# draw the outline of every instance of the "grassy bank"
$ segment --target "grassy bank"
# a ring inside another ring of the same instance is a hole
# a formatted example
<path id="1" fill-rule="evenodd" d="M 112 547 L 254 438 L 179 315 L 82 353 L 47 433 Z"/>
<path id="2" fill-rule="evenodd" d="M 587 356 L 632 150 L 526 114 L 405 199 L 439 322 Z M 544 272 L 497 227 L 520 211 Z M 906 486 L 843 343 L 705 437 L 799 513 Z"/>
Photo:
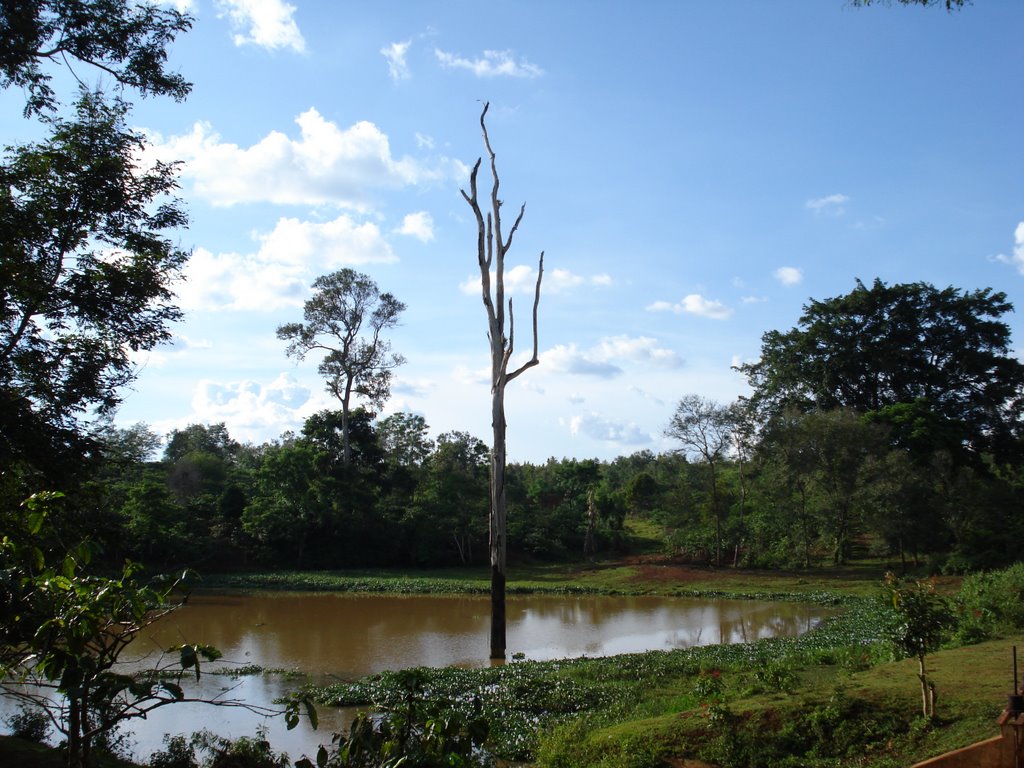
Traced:
<path id="1" fill-rule="evenodd" d="M 790 572 L 691 566 L 656 557 L 644 557 L 625 561 L 611 560 L 594 564 L 520 564 L 509 567 L 508 594 L 640 594 L 749 597 L 783 596 L 802 599 L 825 593 L 847 597 L 863 597 L 875 594 L 888 565 L 880 561 L 863 562 L 845 566 Z M 194 586 L 204 590 L 244 590 L 329 591 L 404 594 L 486 594 L 489 590 L 488 570 L 480 567 L 421 570 L 392 569 L 318 571 L 263 571 L 233 574 L 215 574 L 206 576 Z M 955 580 L 947 580 L 947 588 L 955 588 Z"/>

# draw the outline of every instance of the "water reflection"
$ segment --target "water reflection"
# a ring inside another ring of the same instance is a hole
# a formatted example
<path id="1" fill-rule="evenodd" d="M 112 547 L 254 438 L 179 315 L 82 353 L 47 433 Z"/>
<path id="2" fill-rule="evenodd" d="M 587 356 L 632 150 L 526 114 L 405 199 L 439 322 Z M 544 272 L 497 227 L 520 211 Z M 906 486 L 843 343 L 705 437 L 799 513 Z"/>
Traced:
<path id="1" fill-rule="evenodd" d="M 380 671 L 415 666 L 479 666 L 488 664 L 489 603 L 486 597 L 369 595 L 272 593 L 253 595 L 194 595 L 187 606 L 163 620 L 133 646 L 139 664 L 150 664 L 166 648 L 186 641 L 210 643 L 221 649 L 226 659 L 213 667 L 250 664 L 302 672 L 317 682 L 355 678 Z M 548 597 L 511 597 L 507 604 L 508 652 L 539 660 L 568 657 L 605 655 L 721 643 L 749 642 L 769 636 L 793 636 L 810 630 L 827 611 L 819 607 L 786 603 L 649 597 L 568 596 Z M 155 713 L 135 728 L 138 755 L 145 756 L 160 747 L 163 732 L 190 732 L 205 727 L 226 736 L 251 735 L 262 720 L 241 710 L 176 704 Z M 226 696 L 266 705 L 296 686 L 293 680 L 262 676 L 231 678 L 205 674 L 200 684 L 201 696 Z M 312 753 L 351 717 L 351 713 L 326 712 L 320 733 L 300 729 L 287 733 L 279 719 L 267 722 L 273 743 L 294 757 Z M 0 721 L 11 707 L 0 700 Z"/>

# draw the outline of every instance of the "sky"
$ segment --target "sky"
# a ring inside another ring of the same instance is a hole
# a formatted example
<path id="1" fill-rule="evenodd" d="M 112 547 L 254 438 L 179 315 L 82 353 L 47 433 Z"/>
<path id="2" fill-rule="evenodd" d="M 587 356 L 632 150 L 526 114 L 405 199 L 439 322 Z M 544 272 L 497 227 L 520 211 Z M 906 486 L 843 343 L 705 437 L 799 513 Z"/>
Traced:
<path id="1" fill-rule="evenodd" d="M 149 136 L 158 157 L 181 160 L 181 193 L 192 223 L 176 237 L 192 255 L 176 296 L 187 317 L 174 327 L 174 342 L 139 358 L 139 375 L 116 418 L 121 427 L 143 421 L 160 434 L 194 423 L 225 423 L 235 439 L 259 443 L 277 438 L 322 408 L 337 408 L 312 360 L 289 360 L 275 329 L 298 319 L 315 277 L 349 266 L 408 304 L 389 340 L 405 358 L 382 416 L 401 410 L 424 416 L 432 435 L 459 429 L 490 442 L 489 355 L 472 213 L 460 194 L 483 147 L 479 119 L 484 101 L 508 218 L 524 202 L 527 209 L 505 266 L 517 322 L 516 352 L 529 355 L 529 315 L 539 254 L 545 252 L 540 312 L 540 364 L 510 384 L 506 396 L 509 460 L 542 462 L 551 457 L 599 458 L 678 448 L 664 433 L 678 400 L 691 392 L 725 403 L 749 390 L 734 366 L 758 358 L 763 333 L 795 327 L 806 301 L 847 294 L 859 279 L 997 289 L 1024 308 L 1024 2 L 980 0 L 958 12 L 902 6 L 853 8 L 844 0 L 505 1 L 191 0 L 194 28 L 173 45 L 170 64 L 195 84 L 188 101 L 140 100 L 130 122 Z M 1022 314 L 1009 318 L 1018 349 L 1024 350 Z"/>

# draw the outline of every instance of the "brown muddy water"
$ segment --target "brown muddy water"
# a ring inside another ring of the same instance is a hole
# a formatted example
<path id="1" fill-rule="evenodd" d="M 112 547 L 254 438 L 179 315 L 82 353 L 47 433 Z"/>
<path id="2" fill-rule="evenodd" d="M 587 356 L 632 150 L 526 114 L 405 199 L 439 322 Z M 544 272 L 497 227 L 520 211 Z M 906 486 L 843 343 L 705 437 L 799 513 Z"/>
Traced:
<path id="1" fill-rule="evenodd" d="M 265 706 L 309 679 L 318 683 L 347 680 L 385 670 L 419 666 L 488 666 L 489 604 L 487 597 L 358 595 L 314 593 L 261 593 L 250 595 L 193 595 L 186 606 L 152 627 L 149 635 L 138 639 L 131 649 L 139 665 L 155 665 L 163 649 L 185 642 L 210 644 L 222 650 L 224 658 L 205 667 L 210 670 L 257 664 L 266 669 L 288 669 L 307 676 L 299 679 L 278 675 L 231 676 L 204 674 L 200 682 L 186 682 L 188 695 L 237 699 Z M 535 660 L 607 655 L 725 643 L 748 642 L 767 637 L 794 636 L 808 631 L 831 612 L 825 607 L 792 603 L 643 596 L 529 596 L 509 598 L 507 609 L 509 659 L 516 653 Z M 353 713 L 335 710 L 322 711 L 319 732 L 302 725 L 289 733 L 280 718 L 266 719 L 241 708 L 176 703 L 132 724 L 133 753 L 142 759 L 161 747 L 164 733 L 189 733 L 205 728 L 225 736 L 253 735 L 259 726 L 265 726 L 276 749 L 287 751 L 294 761 L 304 753 L 314 755 L 318 744 L 330 742 L 331 733 L 346 726 Z M 0 697 L 0 723 L 15 708 Z"/>

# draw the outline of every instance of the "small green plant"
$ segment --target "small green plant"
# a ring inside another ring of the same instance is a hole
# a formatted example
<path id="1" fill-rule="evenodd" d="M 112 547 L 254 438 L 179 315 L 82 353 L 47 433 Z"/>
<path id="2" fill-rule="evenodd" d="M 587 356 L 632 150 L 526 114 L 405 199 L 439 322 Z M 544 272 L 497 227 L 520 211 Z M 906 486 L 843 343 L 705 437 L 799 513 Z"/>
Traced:
<path id="1" fill-rule="evenodd" d="M 795 689 L 798 679 L 791 662 L 786 659 L 770 658 L 760 658 L 757 663 L 754 672 L 754 678 L 765 690 L 789 693 Z"/>
<path id="2" fill-rule="evenodd" d="M 332 755 L 323 747 L 319 750 L 315 765 L 321 768 L 397 768 L 405 766 L 424 768 L 474 768 L 493 764 L 484 746 L 489 734 L 489 723 L 483 715 L 479 700 L 474 701 L 472 714 L 466 715 L 429 697 L 425 687 L 426 678 L 421 670 L 407 670 L 395 673 L 404 689 L 402 700 L 397 705 L 380 707 L 375 713 L 360 712 L 355 718 L 347 735 L 337 734 L 334 739 L 336 750 Z M 296 763 L 296 768 L 315 768 L 312 760 L 304 758 Z"/>
<path id="3" fill-rule="evenodd" d="M 899 618 L 889 629 L 889 638 L 901 653 L 918 659 L 918 677 L 921 685 L 922 703 L 922 713 L 925 718 L 933 718 L 936 693 L 934 682 L 929 678 L 926 667 L 926 654 L 938 650 L 952 625 L 952 615 L 946 600 L 936 593 L 932 582 L 924 581 L 904 582 L 891 573 L 887 573 L 883 584 L 885 593 Z"/>
<path id="4" fill-rule="evenodd" d="M 726 688 L 720 669 L 714 668 L 712 669 L 702 669 L 694 683 L 692 691 L 694 696 L 699 702 L 704 715 L 710 722 L 718 722 L 724 720 L 729 713 L 725 692 Z"/>

